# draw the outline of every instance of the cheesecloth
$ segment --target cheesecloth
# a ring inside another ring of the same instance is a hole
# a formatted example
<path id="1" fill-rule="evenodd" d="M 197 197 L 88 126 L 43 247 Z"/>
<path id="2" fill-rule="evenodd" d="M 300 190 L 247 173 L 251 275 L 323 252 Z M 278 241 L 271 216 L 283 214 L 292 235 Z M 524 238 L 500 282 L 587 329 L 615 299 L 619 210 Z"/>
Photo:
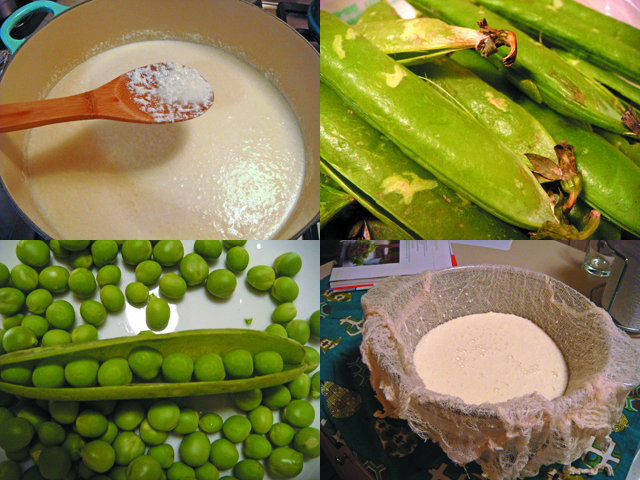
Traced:
<path id="1" fill-rule="evenodd" d="M 569 464 L 590 447 L 594 436 L 600 445 L 605 445 L 613 426 L 620 416 L 626 396 L 640 381 L 640 349 L 616 328 L 609 315 L 582 295 L 559 281 L 542 274 L 507 266 L 488 265 L 429 271 L 410 277 L 390 277 L 382 281 L 361 299 L 365 318 L 361 353 L 371 372 L 371 384 L 387 415 L 407 420 L 412 430 L 423 438 L 438 442 L 448 456 L 460 466 L 476 460 L 490 480 L 508 480 L 536 475 L 541 466 L 553 463 Z M 531 320 L 549 334 L 562 352 L 569 371 L 568 386 L 563 396 L 550 401 L 536 393 L 493 404 L 471 405 L 454 396 L 439 394 L 427 389 L 418 375 L 413 360 L 414 348 L 428 330 L 457 317 L 490 311 L 517 315 Z"/>

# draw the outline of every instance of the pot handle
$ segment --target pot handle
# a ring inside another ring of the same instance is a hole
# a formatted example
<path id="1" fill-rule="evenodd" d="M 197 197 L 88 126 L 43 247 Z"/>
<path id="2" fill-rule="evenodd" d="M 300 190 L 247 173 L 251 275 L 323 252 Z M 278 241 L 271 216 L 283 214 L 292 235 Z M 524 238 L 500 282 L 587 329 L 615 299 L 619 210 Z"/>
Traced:
<path id="1" fill-rule="evenodd" d="M 22 20 L 33 13 L 41 11 L 48 11 L 56 15 L 68 9 L 69 7 L 58 4 L 52 1 L 44 0 L 37 0 L 23 6 L 7 18 L 0 29 L 0 39 L 13 55 L 26 39 L 13 39 L 10 34 L 14 27 Z"/>

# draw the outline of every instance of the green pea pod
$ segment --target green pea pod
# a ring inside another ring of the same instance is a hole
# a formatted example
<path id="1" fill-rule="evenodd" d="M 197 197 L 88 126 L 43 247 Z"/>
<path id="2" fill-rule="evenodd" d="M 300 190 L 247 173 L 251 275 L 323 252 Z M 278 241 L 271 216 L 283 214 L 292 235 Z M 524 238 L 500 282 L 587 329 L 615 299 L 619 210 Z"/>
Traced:
<path id="1" fill-rule="evenodd" d="M 473 204 L 461 198 L 453 191 L 436 180 L 433 175 L 402 153 L 398 147 L 378 131 L 352 112 L 331 88 L 321 82 L 321 155 L 327 172 L 338 181 L 364 206 L 386 224 L 390 223 L 406 232 L 409 238 L 450 239 L 493 239 L 526 238 L 520 231 L 498 220 Z"/>
<path id="2" fill-rule="evenodd" d="M 597 127 L 593 127 L 593 131 L 604 138 L 623 154 L 633 161 L 636 165 L 640 166 L 640 143 L 629 144 L 629 142 L 623 137 L 606 130 L 600 129 Z"/>
<path id="3" fill-rule="evenodd" d="M 497 14 L 507 19 L 516 26 L 535 38 L 539 38 L 542 43 L 555 45 L 569 51 L 582 58 L 588 58 L 591 63 L 614 73 L 620 74 L 631 81 L 640 82 L 640 51 L 612 37 L 600 34 L 597 23 L 576 22 L 575 18 L 560 14 L 551 9 L 545 8 L 543 1 L 533 0 L 477 0 L 477 2 Z M 640 35 L 640 31 L 636 31 L 635 36 Z"/>
<path id="4" fill-rule="evenodd" d="M 25 387 L 0 381 L 0 390 L 15 395 L 35 399 L 84 401 L 93 400 L 150 398 L 204 395 L 249 390 L 283 384 L 303 373 L 307 366 L 303 362 L 306 351 L 299 343 L 282 337 L 264 332 L 239 329 L 201 329 L 195 330 L 145 336 L 136 336 L 31 349 L 27 352 L 17 352 L 0 356 L 0 368 L 22 366 L 33 370 L 41 360 L 57 360 L 65 364 L 72 359 L 89 355 L 101 363 L 113 357 L 127 357 L 134 347 L 148 346 L 157 350 L 165 357 L 172 353 L 182 352 L 196 358 L 208 353 L 216 353 L 222 356 L 233 349 L 245 349 L 253 355 L 261 351 L 275 351 L 281 354 L 285 368 L 279 373 L 242 379 L 205 382 L 163 383 L 138 383 L 122 386 L 113 386 L 82 388 L 47 388 Z"/>
<path id="5" fill-rule="evenodd" d="M 416 233 L 412 234 L 404 230 L 400 223 L 387 212 L 380 208 L 374 200 L 372 199 L 357 186 L 332 168 L 330 164 L 321 158 L 320 168 L 322 172 L 331 177 L 333 180 L 341 186 L 339 187 L 350 195 L 362 206 L 379 219 L 381 223 L 385 225 L 387 229 L 393 233 L 392 237 L 387 238 L 412 240 L 420 237 Z"/>
<path id="6" fill-rule="evenodd" d="M 629 83 L 613 73 L 598 67 L 586 60 L 578 57 L 569 52 L 559 49 L 554 51 L 569 64 L 585 75 L 605 85 L 630 101 L 638 108 L 640 105 L 640 88 Z"/>
<path id="7" fill-rule="evenodd" d="M 563 114 L 620 134 L 627 133 L 628 129 L 621 120 L 625 107 L 608 91 L 585 76 L 569 65 L 551 50 L 537 42 L 497 15 L 466 0 L 409 0 L 410 4 L 423 13 L 441 18 L 446 22 L 470 28 L 480 19 L 485 18 L 491 27 L 509 30 L 516 34 L 518 41 L 518 58 L 515 64 L 509 68 L 502 66 L 496 55 L 486 59 L 500 68 L 502 74 L 521 91 L 538 103 L 545 103 L 555 110 Z"/>
<path id="8" fill-rule="evenodd" d="M 331 86 L 368 122 L 400 147 L 402 151 L 446 185 L 500 219 L 522 228 L 537 229 L 546 222 L 557 222 L 547 196 L 521 159 L 490 132 L 459 109 L 451 106 L 450 102 L 432 87 L 387 56 L 346 24 L 327 12 L 321 11 L 323 38 L 321 45 L 321 79 Z"/>
<path id="9" fill-rule="evenodd" d="M 591 211 L 591 208 L 583 201 L 578 199 L 574 206 L 567 212 L 565 212 L 568 221 L 580 231 L 584 230 L 587 225 L 585 220 Z M 588 238 L 595 240 L 601 239 L 604 240 L 617 240 L 621 238 L 621 228 L 603 216 L 601 216 L 599 225 L 594 234 Z"/>
<path id="10" fill-rule="evenodd" d="M 353 202 L 353 198 L 348 194 L 343 191 L 333 188 L 321 183 L 320 188 L 320 223 L 321 227 L 327 223 L 339 212 L 345 207 Z"/>

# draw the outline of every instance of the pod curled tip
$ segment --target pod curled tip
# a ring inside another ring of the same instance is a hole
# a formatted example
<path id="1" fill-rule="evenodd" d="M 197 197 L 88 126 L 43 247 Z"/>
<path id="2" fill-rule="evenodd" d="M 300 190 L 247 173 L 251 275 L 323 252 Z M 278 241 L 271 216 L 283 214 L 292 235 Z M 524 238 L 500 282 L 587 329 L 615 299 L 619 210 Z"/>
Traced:
<path id="1" fill-rule="evenodd" d="M 475 47 L 476 50 L 480 50 L 483 57 L 487 57 L 492 55 L 497 52 L 497 48 L 501 46 L 506 45 L 510 47 L 509 54 L 504 57 L 502 61 L 505 66 L 508 67 L 512 66 L 515 62 L 517 54 L 517 42 L 515 33 L 510 31 L 491 28 L 488 25 L 486 19 L 483 19 L 477 23 L 481 32 L 487 36 L 480 40 Z"/>

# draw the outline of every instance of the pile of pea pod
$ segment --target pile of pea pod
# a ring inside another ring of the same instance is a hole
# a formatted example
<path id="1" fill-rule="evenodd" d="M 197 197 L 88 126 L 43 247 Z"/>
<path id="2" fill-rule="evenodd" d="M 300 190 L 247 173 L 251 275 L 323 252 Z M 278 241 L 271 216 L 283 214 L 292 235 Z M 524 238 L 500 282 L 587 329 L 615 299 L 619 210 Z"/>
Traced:
<path id="1" fill-rule="evenodd" d="M 301 303 L 316 297 L 317 279 L 315 265 L 302 266 L 302 258 L 313 258 L 314 242 L 178 241 L 54 241 L 26 240 L 14 243 L 16 260 L 9 260 L 6 241 L 0 258 L 0 307 L 3 323 L 0 335 L 0 479 L 96 480 L 197 480 L 284 478 L 314 478 L 319 466 L 320 442 L 316 411 L 320 390 L 318 342 L 320 313 Z M 138 335 L 117 337 L 132 328 L 139 330 Z M 159 300 L 169 308 L 152 308 Z M 193 253 L 184 251 L 192 243 Z"/>
<path id="2" fill-rule="evenodd" d="M 384 1 L 371 5 L 354 25 L 347 25 L 328 12 L 322 12 L 323 38 L 321 53 L 321 169 L 324 175 L 321 198 L 323 232 L 331 232 L 332 219 L 342 221 L 354 214 L 383 223 L 382 234 L 407 239 L 519 239 L 538 233 L 537 238 L 634 238 L 640 235 L 640 145 L 632 140 L 640 138 L 640 123 L 634 126 L 635 109 L 639 109 L 640 88 L 620 80 L 620 75 L 635 80 L 621 60 L 600 46 L 592 65 L 588 35 L 569 34 L 567 10 L 583 19 L 582 33 L 606 18 L 606 45 L 623 44 L 635 63 L 640 54 L 636 46 L 624 40 L 640 32 L 627 24 L 617 30 L 611 23 L 623 25 L 570 0 L 559 6 L 547 0 L 535 0 L 540 8 L 530 8 L 529 2 L 508 2 L 500 0 L 409 0 L 425 20 L 402 20 L 391 6 Z M 423 44 L 410 61 L 406 60 L 417 29 L 421 27 L 420 38 L 428 37 L 432 17 L 458 27 L 472 29 L 483 18 L 490 27 L 516 33 L 518 48 L 515 64 L 503 66 L 504 46 L 497 54 L 483 59 L 478 51 L 453 48 L 445 56 L 435 52 L 426 63 L 413 60 L 426 58 Z M 555 146 L 566 142 L 574 148 L 576 176 L 547 178 L 531 158 L 546 157 L 553 170 L 559 166 Z M 571 190 L 579 192 L 575 206 L 562 207 Z"/>

